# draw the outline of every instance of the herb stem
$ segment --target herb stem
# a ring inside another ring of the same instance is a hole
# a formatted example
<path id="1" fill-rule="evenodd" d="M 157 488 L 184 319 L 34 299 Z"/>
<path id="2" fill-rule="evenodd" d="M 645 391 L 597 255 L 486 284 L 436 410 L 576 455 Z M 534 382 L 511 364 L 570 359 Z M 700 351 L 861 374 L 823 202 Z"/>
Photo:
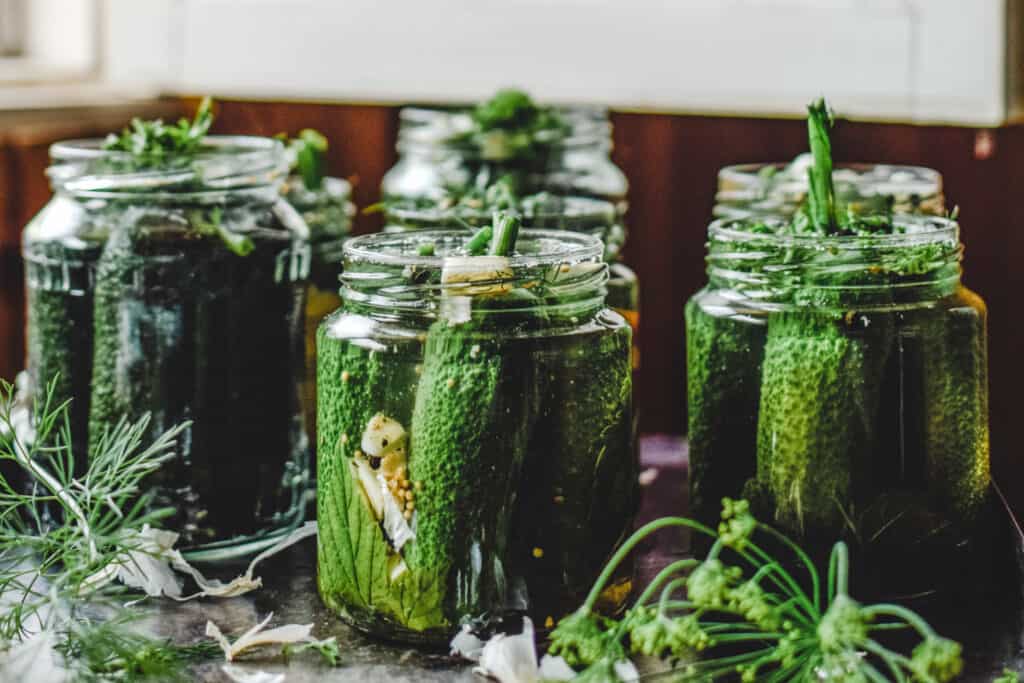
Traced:
<path id="1" fill-rule="evenodd" d="M 697 566 L 700 562 L 692 557 L 688 559 L 680 560 L 671 563 L 662 569 L 652 580 L 637 599 L 636 604 L 641 606 L 646 605 L 651 598 L 665 580 L 674 573 Z"/>
<path id="2" fill-rule="evenodd" d="M 873 640 L 869 639 L 862 645 L 867 651 L 879 657 L 886 665 L 892 673 L 897 683 L 906 683 L 907 679 L 903 671 L 900 666 L 900 661 L 899 657 Z M 909 662 L 904 662 L 904 664 L 909 664 Z"/>
<path id="3" fill-rule="evenodd" d="M 829 601 L 831 602 L 836 595 L 847 595 L 848 587 L 848 548 L 844 542 L 838 541 L 833 547 L 830 559 L 829 570 Z"/>
<path id="4" fill-rule="evenodd" d="M 814 564 L 804 550 L 788 537 L 772 527 L 764 524 L 759 524 L 758 527 L 767 532 L 773 537 L 781 542 L 789 548 L 805 566 L 810 576 L 812 584 L 812 595 L 815 614 L 820 613 L 821 606 L 820 601 L 820 578 Z"/>
<path id="5" fill-rule="evenodd" d="M 899 605 L 893 604 L 881 604 L 862 608 L 861 613 L 867 620 L 879 616 L 893 616 L 904 620 L 921 635 L 925 638 L 933 638 L 937 636 L 934 631 L 928 623 L 918 615 L 912 611 Z"/>
<path id="6" fill-rule="evenodd" d="M 664 528 L 675 527 L 685 527 L 715 538 L 715 533 L 709 528 L 693 520 L 679 517 L 665 517 L 648 523 L 633 533 L 618 549 L 606 565 L 599 576 L 578 613 L 587 614 L 591 612 L 603 589 L 625 557 L 643 540 L 649 535 Z"/>
<path id="7" fill-rule="evenodd" d="M 70 512 L 75 519 L 85 539 L 88 543 L 89 553 L 89 562 L 94 561 L 97 555 L 97 547 L 92 535 L 90 523 L 77 501 L 53 475 L 37 463 L 32 457 L 31 452 L 25 445 L 13 424 L 7 421 L 7 425 L 11 432 L 11 451 L 16 461 L 33 477 L 43 484 Z M 70 401 L 65 401 L 57 410 L 65 410 Z M 48 413 L 50 409 L 47 404 L 43 410 Z M 51 393 L 56 384 L 55 380 L 51 385 Z"/>
<path id="8" fill-rule="evenodd" d="M 668 603 L 671 598 L 673 593 L 678 589 L 687 585 L 687 578 L 682 577 L 673 580 L 669 582 L 662 591 L 659 601 L 658 610 L 659 616 L 664 615 Z"/>

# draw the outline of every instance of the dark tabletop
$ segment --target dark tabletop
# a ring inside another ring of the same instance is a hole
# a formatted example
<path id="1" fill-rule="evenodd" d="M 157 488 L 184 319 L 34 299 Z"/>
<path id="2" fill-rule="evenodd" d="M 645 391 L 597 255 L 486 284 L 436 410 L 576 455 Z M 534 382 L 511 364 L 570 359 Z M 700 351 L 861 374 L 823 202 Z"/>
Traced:
<path id="1" fill-rule="evenodd" d="M 263 657 L 248 661 L 235 662 L 237 666 L 270 672 L 287 672 L 286 683 L 341 683 L 481 681 L 466 664 L 439 653 L 422 652 L 405 646 L 383 643 L 363 637 L 339 621 L 319 600 L 315 583 L 315 543 L 308 540 L 257 568 L 256 575 L 262 576 L 265 587 L 242 597 L 225 600 L 205 600 L 182 604 L 154 604 L 154 616 L 146 621 L 149 629 L 182 643 L 203 640 L 206 621 L 211 619 L 226 633 L 240 633 L 274 612 L 272 625 L 314 623 L 314 634 L 320 638 L 335 636 L 341 646 L 342 662 L 338 668 L 329 668 L 308 652 L 288 663 Z M 683 439 L 650 435 L 641 440 L 641 461 L 645 471 L 640 523 L 665 515 L 685 513 L 686 449 Z M 1010 616 L 992 617 L 996 623 L 979 626 L 974 642 L 965 642 L 965 681 L 990 681 L 1007 667 L 1024 672 L 1024 630 L 1019 608 Z M 687 555 L 689 540 L 684 531 L 667 530 L 640 547 L 638 570 L 641 585 L 670 561 Z M 221 683 L 230 680 L 221 671 L 222 660 L 197 666 L 194 671 L 196 681 Z M 640 662 L 646 680 L 668 679 L 657 674 L 661 666 L 656 662 Z"/>

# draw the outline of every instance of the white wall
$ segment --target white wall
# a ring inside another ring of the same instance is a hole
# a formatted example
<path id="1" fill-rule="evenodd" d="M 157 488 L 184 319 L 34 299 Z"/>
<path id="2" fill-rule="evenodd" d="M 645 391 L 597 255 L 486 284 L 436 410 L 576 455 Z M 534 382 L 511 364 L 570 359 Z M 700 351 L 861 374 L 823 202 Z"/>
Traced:
<path id="1" fill-rule="evenodd" d="M 618 107 L 710 112 L 797 114 L 811 97 L 824 93 L 845 116 L 994 126 L 1006 120 L 1005 0 L 144 0 L 105 0 L 107 74 L 114 82 L 157 81 L 169 90 L 250 97 L 401 101 L 475 99 L 492 92 L 499 85 L 521 85 L 547 100 L 602 103 Z"/>
<path id="2" fill-rule="evenodd" d="M 88 72 L 94 68 L 97 49 L 97 4 L 92 0 L 30 0 L 26 1 L 28 31 L 25 43 L 26 56 L 35 63 L 51 69 L 67 71 Z"/>

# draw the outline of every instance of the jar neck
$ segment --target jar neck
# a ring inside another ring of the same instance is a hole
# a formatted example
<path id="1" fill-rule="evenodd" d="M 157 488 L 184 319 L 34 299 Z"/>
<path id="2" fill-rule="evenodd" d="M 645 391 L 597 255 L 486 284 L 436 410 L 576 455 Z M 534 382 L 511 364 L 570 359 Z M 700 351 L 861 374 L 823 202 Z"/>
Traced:
<path id="1" fill-rule="evenodd" d="M 754 307 L 775 310 L 810 308 L 841 314 L 850 310 L 886 309 L 927 305 L 953 293 L 960 284 L 962 249 L 958 223 L 947 219 L 913 216 L 900 216 L 893 220 L 897 230 L 892 234 L 845 236 L 826 236 L 794 235 L 749 231 L 751 220 L 718 220 L 710 226 L 706 261 L 710 286 Z M 760 225 L 778 228 L 780 220 L 759 221 Z"/>
<path id="2" fill-rule="evenodd" d="M 51 163 L 47 171 L 53 191 L 85 200 L 140 200 L 150 203 L 220 203 L 238 200 L 259 200 L 272 204 L 288 171 L 282 142 L 273 139 L 247 136 L 207 136 L 197 152 L 187 155 L 169 155 L 158 163 L 143 161 L 126 152 L 104 150 L 102 139 L 76 140 L 56 143 L 50 149 Z"/>
<path id="3" fill-rule="evenodd" d="M 854 205 L 861 213 L 884 211 L 941 216 L 946 213 L 941 174 L 931 168 L 897 165 L 853 163 L 836 165 L 833 175 L 837 197 L 844 204 Z M 798 156 L 792 163 L 743 164 L 725 167 L 719 171 L 715 216 L 734 218 L 752 214 L 790 214 L 804 202 L 808 193 L 808 169 L 811 164 L 810 154 Z"/>
<path id="4" fill-rule="evenodd" d="M 341 293 L 347 310 L 423 321 L 446 320 L 453 323 L 477 321 L 495 328 L 547 326 L 570 320 L 579 322 L 603 309 L 608 269 L 601 259 L 602 243 L 590 236 L 531 229 L 521 230 L 515 256 L 464 256 L 462 249 L 468 239 L 466 231 L 430 230 L 402 233 L 381 233 L 351 239 L 345 244 Z M 418 255 L 429 249 L 433 256 Z"/>
<path id="5" fill-rule="evenodd" d="M 434 202 L 419 200 L 398 200 L 387 203 L 385 210 L 385 231 L 432 229 L 475 228 L 490 224 L 493 210 L 514 210 L 521 213 L 526 223 L 536 229 L 567 231 L 595 236 L 603 242 L 607 261 L 616 259 L 626 238 L 626 232 L 615 206 L 611 202 L 588 197 L 560 195 L 544 192 L 510 200 L 514 206 L 496 205 L 485 196 L 466 196 L 458 200 L 450 198 Z"/>
<path id="6" fill-rule="evenodd" d="M 473 131 L 473 122 L 467 110 L 450 110 L 407 107 L 400 112 L 400 122 L 396 148 L 400 154 L 436 160 L 454 156 L 476 162 L 506 162 L 541 158 L 548 159 L 566 154 L 591 153 L 601 155 L 609 155 L 612 148 L 612 127 L 604 110 L 566 108 L 559 111 L 568 126 L 568 133 L 540 138 L 524 152 L 509 154 L 502 152 L 509 147 L 503 144 L 500 131 L 496 131 L 494 136 L 485 136 L 482 141 L 474 142 L 467 139 L 467 134 Z"/>

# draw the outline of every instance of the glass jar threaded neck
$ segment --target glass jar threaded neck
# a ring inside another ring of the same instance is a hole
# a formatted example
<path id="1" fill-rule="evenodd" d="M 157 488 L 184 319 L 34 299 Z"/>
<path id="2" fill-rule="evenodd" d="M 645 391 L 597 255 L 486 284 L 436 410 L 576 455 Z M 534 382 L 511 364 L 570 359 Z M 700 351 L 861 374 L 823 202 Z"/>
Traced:
<path id="1" fill-rule="evenodd" d="M 603 308 L 608 269 L 602 258 L 603 248 L 600 240 L 594 236 L 534 229 L 520 230 L 515 254 L 511 256 L 466 256 L 464 250 L 468 233 L 465 229 L 426 230 L 395 233 L 380 233 L 353 238 L 345 243 L 341 293 L 345 305 L 380 313 L 427 318 L 446 318 L 455 306 L 482 312 L 496 320 L 511 319 L 526 312 L 548 315 L 582 315 Z"/>
<path id="2" fill-rule="evenodd" d="M 788 234 L 782 228 L 786 223 L 781 219 L 720 219 L 709 226 L 706 261 L 708 277 L 712 285 L 755 307 L 773 311 L 799 307 L 841 311 L 853 309 L 887 308 L 928 304 L 952 293 L 960 283 L 962 248 L 959 237 L 959 225 L 951 219 L 901 215 L 894 217 L 892 233 L 859 235 L 830 235 Z"/>
<path id="3" fill-rule="evenodd" d="M 103 149 L 104 139 L 70 140 L 56 143 L 50 147 L 51 164 L 47 170 L 54 191 L 86 199 L 113 199 L 144 195 L 147 201 L 176 200 L 184 195 L 227 194 L 275 198 L 289 171 L 283 145 L 279 140 L 254 136 L 207 136 L 197 151 L 189 154 L 169 154 L 159 159 L 141 159 L 130 153 Z"/>

